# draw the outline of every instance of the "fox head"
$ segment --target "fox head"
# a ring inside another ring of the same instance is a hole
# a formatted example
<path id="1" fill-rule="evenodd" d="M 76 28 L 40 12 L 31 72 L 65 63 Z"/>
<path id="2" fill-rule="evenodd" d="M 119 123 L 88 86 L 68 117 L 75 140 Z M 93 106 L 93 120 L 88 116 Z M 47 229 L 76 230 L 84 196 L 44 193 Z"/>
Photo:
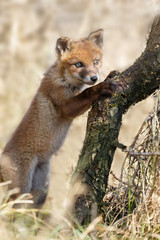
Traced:
<path id="1" fill-rule="evenodd" d="M 60 68 L 60 72 L 64 79 L 74 86 L 78 86 L 83 84 L 92 85 L 96 83 L 96 82 L 99 78 L 99 70 L 101 66 L 102 56 L 103 34 L 103 30 L 101 29 L 94 32 L 90 33 L 88 37 L 86 38 L 75 41 L 69 38 L 65 37 L 59 38 L 56 45 L 56 50 L 58 54 L 58 59 Z"/>

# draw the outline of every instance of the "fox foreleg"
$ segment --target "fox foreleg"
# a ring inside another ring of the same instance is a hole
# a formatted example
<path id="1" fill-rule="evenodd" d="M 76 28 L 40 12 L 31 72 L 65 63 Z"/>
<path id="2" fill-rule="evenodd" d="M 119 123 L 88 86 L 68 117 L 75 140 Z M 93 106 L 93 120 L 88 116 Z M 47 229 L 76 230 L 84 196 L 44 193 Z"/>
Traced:
<path id="1" fill-rule="evenodd" d="M 110 81 L 105 81 L 85 90 L 81 93 L 80 94 L 69 99 L 61 108 L 61 114 L 65 117 L 69 119 L 73 119 L 78 116 L 82 114 L 87 110 L 88 110 L 92 103 L 96 100 L 101 96 L 111 97 L 114 91 L 116 90 L 117 86 L 114 82 Z"/>

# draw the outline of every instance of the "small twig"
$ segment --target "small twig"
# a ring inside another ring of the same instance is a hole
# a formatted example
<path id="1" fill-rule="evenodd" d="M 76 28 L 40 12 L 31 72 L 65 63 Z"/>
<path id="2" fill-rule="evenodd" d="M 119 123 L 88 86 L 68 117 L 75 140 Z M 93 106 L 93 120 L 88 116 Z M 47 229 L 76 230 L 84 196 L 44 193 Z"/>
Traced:
<path id="1" fill-rule="evenodd" d="M 111 172 L 110 170 L 110 174 L 118 181 L 122 183 L 123 183 L 123 184 L 128 186 L 128 184 L 117 177 L 115 175 L 112 170 Z"/>
<path id="2" fill-rule="evenodd" d="M 148 152 L 149 153 L 143 152 L 136 152 L 128 150 L 124 150 L 125 153 L 126 151 L 129 155 L 138 156 L 160 156 L 160 152 L 156 152 L 152 153 Z"/>

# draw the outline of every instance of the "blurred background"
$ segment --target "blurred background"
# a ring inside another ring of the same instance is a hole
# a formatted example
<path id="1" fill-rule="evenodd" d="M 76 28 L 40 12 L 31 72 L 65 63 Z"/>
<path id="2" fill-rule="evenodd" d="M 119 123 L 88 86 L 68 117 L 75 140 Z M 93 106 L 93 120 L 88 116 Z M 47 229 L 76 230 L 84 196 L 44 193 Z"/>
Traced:
<path id="1" fill-rule="evenodd" d="M 87 36 L 90 32 L 100 28 L 104 28 L 104 52 L 102 72 L 102 81 L 111 70 L 117 70 L 122 71 L 132 64 L 139 56 L 145 48 L 146 40 L 154 17 L 160 10 L 160 0 L 154 0 L 86 0 L 0 0 L 0 150 L 2 150 L 17 125 L 20 121 L 28 107 L 40 83 L 41 76 L 56 59 L 55 48 L 55 44 L 58 37 L 65 36 L 70 37 L 74 39 Z M 69 181 L 72 171 L 76 165 L 85 134 L 87 113 L 75 120 L 73 125 L 63 147 L 52 160 L 52 173 L 49 194 L 47 203 L 54 208 L 58 209 L 65 205 L 65 201 L 69 187 Z M 132 107 L 124 117 L 119 139 L 123 143 L 129 146 L 132 142 L 141 124 L 153 107 L 153 100 L 150 96 L 150 98 Z M 115 159 L 112 168 L 117 177 L 120 172 L 120 167 L 123 161 L 124 154 L 118 150 L 115 155 Z M 111 176 L 110 182 L 114 181 Z"/>

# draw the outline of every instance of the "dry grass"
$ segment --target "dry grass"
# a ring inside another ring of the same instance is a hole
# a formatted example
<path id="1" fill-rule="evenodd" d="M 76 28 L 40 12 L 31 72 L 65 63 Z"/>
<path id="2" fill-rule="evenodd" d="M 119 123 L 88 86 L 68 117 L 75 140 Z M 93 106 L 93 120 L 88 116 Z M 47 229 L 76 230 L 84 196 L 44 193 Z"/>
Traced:
<path id="1" fill-rule="evenodd" d="M 160 115 L 159 92 L 158 90 L 155 99 L 154 111 L 150 113 L 143 123 L 131 146 L 127 152 L 125 160 L 123 164 L 121 175 L 119 179 L 112 173 L 113 177 L 120 182 L 117 187 L 109 187 L 106 195 L 104 198 L 104 215 L 105 221 L 108 225 L 120 228 L 130 236 L 146 238 L 147 239 L 151 237 L 160 239 L 160 209 L 159 205 L 160 201 L 160 163 L 159 159 L 160 153 L 160 135 L 159 131 Z"/>
<path id="2" fill-rule="evenodd" d="M 105 76 L 111 70 L 115 69 L 120 70 L 130 65 L 138 57 L 145 45 L 145 41 L 150 24 L 154 16 L 160 9 L 159 0 L 118 0 L 90 0 L 86 2 L 85 0 L 41 0 L 37 1 L 33 0 L 0 0 L 0 54 L 1 58 L 0 65 L 0 151 L 2 150 L 7 140 L 21 119 L 29 104 L 39 84 L 41 76 L 48 66 L 54 62 L 56 58 L 54 50 L 56 39 L 60 36 L 68 36 L 76 38 L 84 36 L 93 30 L 100 28 L 104 28 L 105 34 L 103 71 Z M 86 231 L 80 226 L 77 228 L 73 228 L 68 220 L 64 218 L 64 214 L 68 200 L 69 186 L 69 181 L 72 170 L 76 164 L 85 133 L 86 115 L 75 121 L 67 140 L 57 156 L 53 158 L 52 175 L 49 194 L 45 207 L 50 220 L 43 218 L 46 212 L 43 211 L 42 221 L 37 217 L 34 210 L 19 213 L 12 209 L 13 206 L 5 205 L 4 194 L 0 195 L 4 202 L 1 199 L 0 216 L 0 239 L 90 239 L 96 239 L 98 235 L 103 239 L 118 239 L 117 235 L 129 238 L 126 231 L 122 230 L 117 230 L 117 226 L 105 226 L 99 223 L 99 218 L 90 226 L 93 232 L 91 237 L 89 234 L 89 226 Z M 124 123 L 120 135 L 120 141 L 129 146 L 137 132 L 144 119 L 151 110 L 153 105 L 153 100 L 149 99 L 130 110 L 124 119 Z M 120 172 L 120 167 L 124 157 L 123 153 L 117 151 L 113 168 L 117 176 Z M 79 191 L 79 186 L 72 190 L 72 196 Z M 135 236 L 132 233 L 131 239 Z M 9 214 L 12 218 L 8 218 Z"/>

